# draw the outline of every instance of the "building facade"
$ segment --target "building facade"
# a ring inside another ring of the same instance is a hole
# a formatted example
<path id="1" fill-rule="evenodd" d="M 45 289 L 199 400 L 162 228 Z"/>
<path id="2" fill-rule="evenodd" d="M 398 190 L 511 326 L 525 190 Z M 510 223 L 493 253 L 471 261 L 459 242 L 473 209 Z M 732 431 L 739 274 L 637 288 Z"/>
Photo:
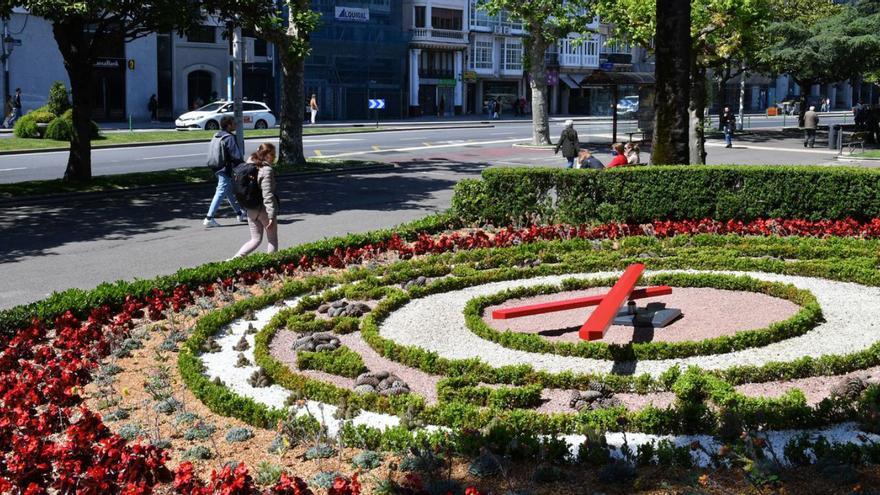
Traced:
<path id="1" fill-rule="evenodd" d="M 306 98 L 315 93 L 319 108 L 319 119 L 352 120 L 374 118 L 368 109 L 368 99 L 385 99 L 385 108 L 380 115 L 384 118 L 399 118 L 408 114 L 408 106 L 405 76 L 410 33 L 403 25 L 403 8 L 400 0 L 312 0 L 312 8 L 321 13 L 321 27 L 310 37 L 312 50 L 306 61 L 305 72 Z M 303 101 L 304 110 L 307 102 Z"/>
<path id="2" fill-rule="evenodd" d="M 469 45 L 467 53 L 467 69 L 463 75 L 465 98 L 464 112 L 469 113 L 491 113 L 488 107 L 489 102 L 500 101 L 502 105 L 502 112 L 508 112 L 516 100 L 525 99 L 527 95 L 527 82 L 524 77 L 524 41 L 525 33 L 522 23 L 503 11 L 494 16 L 478 8 L 476 0 L 469 0 Z"/>
<path id="3" fill-rule="evenodd" d="M 464 107 L 464 88 L 463 75 L 469 40 L 469 18 L 468 14 L 469 0 L 403 0 L 403 25 L 411 34 L 409 47 L 407 72 L 408 84 L 409 114 L 413 116 L 426 115 L 444 116 L 463 113 Z"/>

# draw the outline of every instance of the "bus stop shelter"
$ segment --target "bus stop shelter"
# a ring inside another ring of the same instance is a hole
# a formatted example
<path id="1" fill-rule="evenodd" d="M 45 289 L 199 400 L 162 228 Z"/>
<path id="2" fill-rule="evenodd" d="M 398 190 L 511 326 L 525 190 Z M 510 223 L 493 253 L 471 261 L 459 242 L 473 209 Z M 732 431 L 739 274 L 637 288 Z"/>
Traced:
<path id="1" fill-rule="evenodd" d="M 655 78 L 653 73 L 645 72 L 636 72 L 606 71 L 597 69 L 582 79 L 579 83 L 579 87 L 596 86 L 605 87 L 609 88 L 612 94 L 612 142 L 618 142 L 617 136 L 618 130 L 618 117 L 617 106 L 619 99 L 619 90 L 620 86 L 634 86 L 639 88 L 639 113 L 640 117 L 644 112 L 649 112 L 653 113 L 653 98 L 651 98 L 650 109 L 647 104 L 643 106 L 642 88 L 649 87 L 653 87 L 655 83 Z M 643 120 L 639 117 L 639 121 Z"/>

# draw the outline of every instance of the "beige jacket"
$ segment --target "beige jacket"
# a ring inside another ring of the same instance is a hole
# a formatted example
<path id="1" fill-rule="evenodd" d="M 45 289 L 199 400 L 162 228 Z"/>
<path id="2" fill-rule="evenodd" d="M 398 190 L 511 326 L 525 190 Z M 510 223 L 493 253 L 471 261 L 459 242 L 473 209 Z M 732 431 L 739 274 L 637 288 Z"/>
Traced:
<path id="1" fill-rule="evenodd" d="M 272 219 L 276 219 L 279 209 L 279 201 L 275 193 L 276 185 L 274 170 L 271 166 L 265 165 L 259 168 L 257 179 L 262 192 L 264 207 L 267 212 L 268 218 Z"/>

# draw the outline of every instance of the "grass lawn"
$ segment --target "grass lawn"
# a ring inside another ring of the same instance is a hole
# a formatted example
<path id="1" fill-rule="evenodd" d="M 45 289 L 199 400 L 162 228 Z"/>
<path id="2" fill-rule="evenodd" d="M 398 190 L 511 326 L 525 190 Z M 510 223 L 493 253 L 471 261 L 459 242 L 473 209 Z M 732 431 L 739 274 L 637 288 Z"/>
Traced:
<path id="1" fill-rule="evenodd" d="M 134 187 L 175 184 L 210 182 L 216 180 L 213 174 L 206 166 L 174 169 L 162 171 L 97 176 L 87 183 L 69 183 L 59 179 L 23 182 L 8 184 L 0 184 L 0 199 L 10 199 L 19 197 L 51 195 L 55 194 L 81 192 L 97 192 L 128 189 Z M 276 166 L 276 174 L 283 175 L 309 172 L 334 170 L 350 167 L 357 167 L 371 165 L 378 165 L 380 163 L 356 160 L 335 160 L 313 159 L 304 167 L 288 167 Z"/>
<path id="2" fill-rule="evenodd" d="M 858 155 L 860 157 L 871 158 L 880 159 L 880 150 L 871 150 Z"/>
<path id="3" fill-rule="evenodd" d="M 93 141 L 93 147 L 98 147 L 114 145 L 148 143 L 164 143 L 178 141 L 201 140 L 209 141 L 216 131 L 146 131 L 136 132 L 110 132 L 102 134 L 101 138 Z M 67 149 L 69 143 L 45 139 L 31 139 L 13 137 L 0 137 L 0 151 L 21 151 L 45 149 Z M 374 132 L 388 129 L 377 129 L 373 127 L 314 127 L 304 126 L 303 134 L 346 133 Z M 245 137 L 276 137 L 280 134 L 278 129 L 269 129 L 265 130 L 245 130 Z"/>

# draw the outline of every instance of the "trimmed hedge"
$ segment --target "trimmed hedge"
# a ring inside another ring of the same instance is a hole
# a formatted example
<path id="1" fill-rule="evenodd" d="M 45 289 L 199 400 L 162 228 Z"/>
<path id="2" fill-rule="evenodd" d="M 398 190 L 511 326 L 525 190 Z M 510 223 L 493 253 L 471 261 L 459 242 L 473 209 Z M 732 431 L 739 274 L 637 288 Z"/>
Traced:
<path id="1" fill-rule="evenodd" d="M 330 352 L 319 352 L 301 351 L 297 353 L 297 365 L 300 370 L 312 370 L 321 371 L 330 374 L 350 378 L 354 378 L 367 371 L 361 355 L 344 346 L 342 346 Z"/>
<path id="2" fill-rule="evenodd" d="M 748 221 L 760 218 L 782 218 L 812 220 L 853 218 L 857 220 L 868 220 L 880 217 L 880 171 L 873 169 L 777 166 L 642 166 L 600 171 L 541 168 L 491 168 L 483 171 L 481 180 L 465 180 L 456 185 L 452 208 L 467 222 L 486 221 L 497 224 L 525 224 L 546 222 L 587 223 L 599 221 L 646 222 L 661 220 L 715 219 Z"/>

